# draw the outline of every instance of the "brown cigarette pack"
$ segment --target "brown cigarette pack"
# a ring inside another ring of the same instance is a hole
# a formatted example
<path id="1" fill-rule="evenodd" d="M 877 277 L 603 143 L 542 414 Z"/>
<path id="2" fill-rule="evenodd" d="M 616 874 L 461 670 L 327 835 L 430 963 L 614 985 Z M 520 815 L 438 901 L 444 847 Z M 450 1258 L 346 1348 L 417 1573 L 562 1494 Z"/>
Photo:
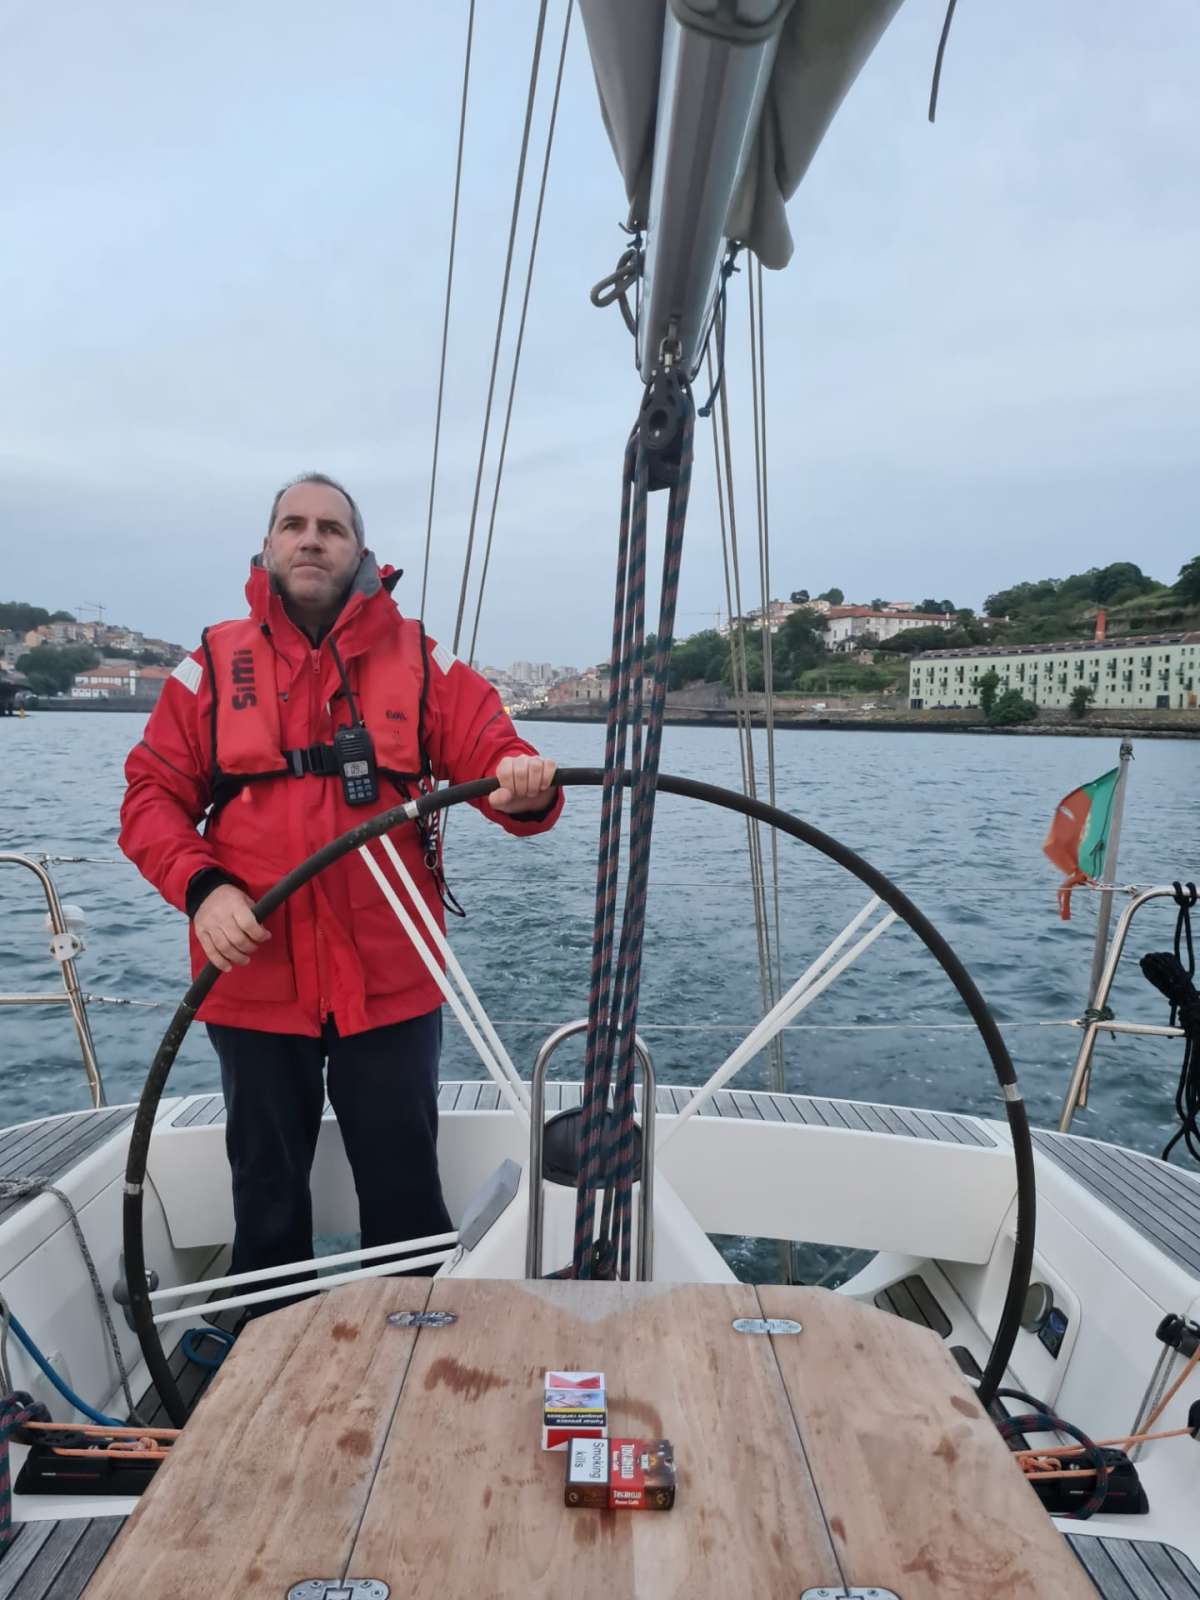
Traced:
<path id="1" fill-rule="evenodd" d="M 568 1506 L 619 1509 L 670 1509 L 675 1501 L 676 1484 L 673 1448 L 669 1440 L 574 1438 L 568 1446 L 565 1491 L 565 1502 Z"/>

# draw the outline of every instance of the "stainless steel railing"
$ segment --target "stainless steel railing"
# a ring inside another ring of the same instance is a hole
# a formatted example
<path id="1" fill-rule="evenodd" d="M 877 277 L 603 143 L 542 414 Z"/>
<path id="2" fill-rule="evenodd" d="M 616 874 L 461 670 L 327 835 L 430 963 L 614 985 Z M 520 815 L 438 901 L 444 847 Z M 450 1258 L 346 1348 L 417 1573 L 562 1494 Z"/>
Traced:
<path id="1" fill-rule="evenodd" d="M 543 1152 L 545 1125 L 545 1078 L 550 1059 L 563 1041 L 587 1029 L 587 1019 L 582 1019 L 558 1028 L 542 1044 L 535 1059 L 531 1082 L 531 1111 L 526 1273 L 527 1278 L 540 1278 L 542 1274 L 543 1202 Z M 640 1037 L 635 1034 L 635 1050 L 642 1067 L 641 1160 L 637 1250 L 637 1276 L 640 1281 L 649 1281 L 653 1274 L 653 1209 L 655 1112 L 656 1082 L 651 1054 Z"/>
<path id="2" fill-rule="evenodd" d="M 54 883 L 46 867 L 31 857 L 18 853 L 0 852 L 0 864 L 24 867 L 36 876 L 44 894 L 51 929 L 50 952 L 59 965 L 63 982 L 63 992 L 27 993 L 0 993 L 0 1005 L 49 1005 L 66 1004 L 70 1009 L 93 1106 L 98 1109 L 107 1103 L 85 1002 L 76 971 L 75 958 L 82 947 L 80 940 L 68 925 Z"/>
<path id="3" fill-rule="evenodd" d="M 1091 1006 L 1080 1022 L 1084 1032 L 1072 1071 L 1058 1126 L 1060 1132 L 1068 1132 L 1076 1110 L 1086 1102 L 1093 1053 L 1098 1034 L 1103 1031 L 1115 1034 L 1167 1037 L 1183 1037 L 1183 1030 L 1175 1027 L 1121 1021 L 1108 1014 L 1108 1001 L 1132 920 L 1142 907 L 1154 900 L 1175 898 L 1174 886 L 1148 888 L 1135 894 L 1119 918 L 1100 975 Z"/>

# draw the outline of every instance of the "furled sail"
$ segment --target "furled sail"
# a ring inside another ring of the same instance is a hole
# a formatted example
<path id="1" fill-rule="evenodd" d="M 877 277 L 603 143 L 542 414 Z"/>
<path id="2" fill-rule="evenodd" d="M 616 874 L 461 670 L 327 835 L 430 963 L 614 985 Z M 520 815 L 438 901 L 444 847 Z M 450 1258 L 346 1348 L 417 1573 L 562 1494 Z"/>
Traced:
<path id="1" fill-rule="evenodd" d="M 730 240 L 751 248 L 767 268 L 783 268 L 794 250 L 784 207 L 803 177 L 841 102 L 902 0 L 580 0 L 603 116 L 629 198 L 629 224 L 647 235 L 638 360 L 644 377 L 656 366 L 664 340 L 674 344 L 690 375 L 698 365 L 711 316 L 720 262 Z"/>

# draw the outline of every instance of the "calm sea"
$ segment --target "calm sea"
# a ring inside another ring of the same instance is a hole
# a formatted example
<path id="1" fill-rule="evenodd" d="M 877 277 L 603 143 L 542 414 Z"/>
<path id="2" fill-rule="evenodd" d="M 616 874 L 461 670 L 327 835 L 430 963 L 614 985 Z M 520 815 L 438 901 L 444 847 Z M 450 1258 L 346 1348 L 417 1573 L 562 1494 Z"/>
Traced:
<path id="1" fill-rule="evenodd" d="M 1037 1123 L 1053 1123 L 1079 1035 L 1061 1024 L 1084 1007 L 1095 913 L 1090 897 L 1077 894 L 1074 921 L 1058 921 L 1054 873 L 1039 851 L 1055 801 L 1116 763 L 1116 740 L 783 731 L 777 738 L 778 803 L 851 845 L 896 879 L 951 940 L 1001 1021 Z M 111 859 L 52 868 L 62 898 L 85 909 L 87 947 L 78 965 L 87 992 L 155 1006 L 91 1005 L 91 1016 L 110 1103 L 136 1098 L 159 1036 L 187 981 L 184 925 L 114 848 L 124 755 L 143 727 L 133 715 L 50 713 L 0 721 L 4 781 L 0 849 Z M 449 822 L 448 877 L 469 916 L 451 932 L 464 966 L 523 1072 L 546 1032 L 586 1011 L 598 793 L 574 790 L 559 828 L 537 841 L 515 841 L 464 807 Z M 656 827 L 640 1022 L 662 1080 L 703 1080 L 761 1012 L 744 822 L 736 815 L 664 796 Z M 899 927 L 887 933 L 786 1035 L 789 1089 L 995 1114 L 996 1091 L 985 1056 L 945 978 L 913 936 Z M 1200 748 L 1195 743 L 1146 741 L 1136 747 L 1118 877 L 1141 884 L 1199 875 L 1195 803 Z M 1125 1038 L 1101 1043 L 1091 1107 L 1076 1129 L 1153 1151 L 1170 1130 L 1179 1046 Z M 88 1103 L 66 1008 L 0 1008 L 4 1124 Z M 789 983 L 868 898 L 858 883 L 787 837 L 779 846 L 784 981 Z M 58 984 L 33 878 L 11 866 L 0 874 L 0 990 L 41 992 Z M 667 729 L 662 769 L 739 788 L 739 753 L 731 730 Z M 1164 1009 L 1135 966 L 1146 949 L 1169 948 L 1173 913 L 1151 907 L 1136 927 L 1114 997 L 1120 1015 L 1165 1022 Z M 568 766 L 600 764 L 604 731 L 597 726 L 538 724 L 525 732 Z M 194 1028 L 172 1073 L 175 1092 L 209 1090 L 218 1078 L 204 1032 Z M 444 1077 L 480 1075 L 471 1048 L 451 1023 L 442 1066 Z M 578 1076 L 580 1056 L 564 1046 L 555 1075 Z M 764 1084 L 764 1060 L 743 1070 L 742 1087 Z"/>

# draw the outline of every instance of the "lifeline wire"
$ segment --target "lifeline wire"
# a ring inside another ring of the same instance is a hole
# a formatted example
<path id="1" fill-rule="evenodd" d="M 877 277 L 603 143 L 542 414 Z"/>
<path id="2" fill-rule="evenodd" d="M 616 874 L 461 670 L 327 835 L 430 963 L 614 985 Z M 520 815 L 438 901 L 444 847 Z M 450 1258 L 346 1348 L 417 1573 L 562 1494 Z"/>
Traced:
<path id="1" fill-rule="evenodd" d="M 789 1031 L 853 1032 L 916 1031 L 972 1031 L 974 1023 L 954 1023 L 888 1020 L 879 1023 L 817 1024 L 789 1025 Z M 639 1020 L 639 1032 L 745 1032 L 752 1024 L 742 1022 L 658 1023 Z M 174 1007 L 175 1001 L 145 1001 L 87 993 L 82 997 L 87 1003 L 155 1010 Z M 1079 1018 L 1005 1020 L 1005 1029 L 1079 1027 Z M 492 1019 L 492 1027 L 546 1027 L 545 1017 Z M 1175 1036 L 1182 1036 L 1182 1030 L 1175 1030 Z"/>

